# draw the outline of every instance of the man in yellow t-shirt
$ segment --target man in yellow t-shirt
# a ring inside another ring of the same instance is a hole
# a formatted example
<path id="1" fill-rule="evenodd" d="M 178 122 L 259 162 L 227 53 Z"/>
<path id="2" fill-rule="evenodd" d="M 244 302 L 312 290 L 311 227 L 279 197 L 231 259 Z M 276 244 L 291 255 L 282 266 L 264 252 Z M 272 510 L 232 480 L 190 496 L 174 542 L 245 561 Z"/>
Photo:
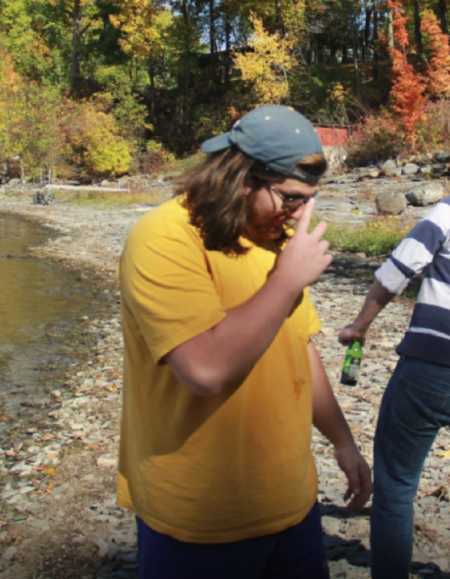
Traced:
<path id="1" fill-rule="evenodd" d="M 300 579 L 324 579 L 328 577 L 318 510 L 316 473 L 310 447 L 312 423 L 334 444 L 337 461 L 347 477 L 350 507 L 361 508 L 371 493 L 369 469 L 358 450 L 332 392 L 311 337 L 321 328 L 307 289 L 329 264 L 328 245 L 323 239 L 324 223 L 307 232 L 319 179 L 327 167 L 319 142 L 310 121 L 289 107 L 266 105 L 248 113 L 229 132 L 204 142 L 205 160 L 182 179 L 176 197 L 143 217 L 131 231 L 121 259 L 120 275 L 125 349 L 125 376 L 118 487 L 119 504 L 136 512 L 138 525 L 139 579 Z M 297 223 L 290 236 L 286 221 Z"/>

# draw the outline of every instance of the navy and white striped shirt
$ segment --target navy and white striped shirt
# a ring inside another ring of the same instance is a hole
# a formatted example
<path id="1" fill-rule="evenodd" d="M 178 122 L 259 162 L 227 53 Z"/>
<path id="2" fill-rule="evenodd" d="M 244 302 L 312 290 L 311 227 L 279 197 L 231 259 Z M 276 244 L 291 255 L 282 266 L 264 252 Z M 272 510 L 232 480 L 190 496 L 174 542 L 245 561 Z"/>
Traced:
<path id="1" fill-rule="evenodd" d="M 423 278 L 409 327 L 396 351 L 400 354 L 417 358 L 443 365 L 450 366 L 450 196 L 440 201 L 410 232 L 400 243 L 389 257 L 375 273 L 377 280 L 391 293 L 400 294 L 406 287 L 412 278 L 418 274 L 422 274 Z"/>

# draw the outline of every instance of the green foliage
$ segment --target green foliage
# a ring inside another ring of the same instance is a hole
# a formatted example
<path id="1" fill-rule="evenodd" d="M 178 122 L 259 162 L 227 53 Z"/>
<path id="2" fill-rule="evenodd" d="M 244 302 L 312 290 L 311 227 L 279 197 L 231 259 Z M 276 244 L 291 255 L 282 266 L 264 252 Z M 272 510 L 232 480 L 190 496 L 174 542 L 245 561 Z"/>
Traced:
<path id="1" fill-rule="evenodd" d="M 214 135 L 224 132 L 228 130 L 232 119 L 230 115 L 230 111 L 223 107 L 219 107 L 216 105 L 198 107 L 198 114 L 194 119 L 194 133 L 196 142 L 201 142 Z"/>
<path id="2" fill-rule="evenodd" d="M 149 137 L 181 155 L 194 151 L 201 140 L 229 126 L 228 109 L 232 107 L 240 114 L 260 102 L 286 102 L 301 110 L 317 124 L 355 123 L 369 110 L 377 110 L 387 102 L 393 71 L 388 58 L 389 12 L 385 1 L 323 0 L 237 0 L 215 1 L 141 0 L 0 0 L 0 48 L 8 53 L 15 71 L 31 89 L 28 99 L 12 97 L 12 91 L 0 93 L 0 135 L 1 156 L 19 154 L 32 173 L 38 165 L 59 164 L 69 153 L 75 155 L 68 165 L 87 174 L 91 167 L 102 174 L 109 166 L 121 172 L 129 161 L 121 163 L 117 160 L 127 149 L 135 158 L 135 167 Z M 105 131 L 125 140 L 114 146 L 106 137 L 108 156 L 86 138 L 84 148 L 74 147 L 61 123 L 67 111 L 65 98 L 69 95 L 78 102 L 95 99 L 97 111 L 114 118 L 114 130 L 108 125 Z M 433 98 L 440 97 L 448 87 L 443 74 L 448 62 L 448 46 L 437 32 L 436 16 L 443 27 L 450 13 L 442 14 L 445 3 L 422 0 L 420 7 L 434 10 L 433 30 L 422 17 L 423 62 L 422 73 L 428 60 L 433 70 Z M 385 127 L 374 129 L 373 145 L 365 158 L 389 156 L 399 151 L 398 137 Z M 432 117 L 432 130 L 418 123 L 416 147 L 427 141 L 444 142 Z M 411 17 L 403 35 L 414 37 L 414 21 Z M 36 131 L 36 143 L 26 142 L 28 130 Z M 40 91 L 43 100 L 40 112 L 35 92 Z M 237 70 L 233 65 L 232 54 L 242 61 Z M 412 17 L 412 3 L 402 2 Z M 411 54 L 405 54 L 405 62 L 412 62 Z M 48 135 L 37 127 L 48 126 Z"/>
<path id="3" fill-rule="evenodd" d="M 107 128 L 98 126 L 96 130 L 89 131 L 87 135 L 84 159 L 87 169 L 97 175 L 120 175 L 126 173 L 129 168 L 131 160 L 130 148 L 128 143 L 124 139 L 120 138 Z"/>
<path id="4" fill-rule="evenodd" d="M 98 69 L 96 75 L 97 81 L 101 83 L 103 87 L 103 91 L 101 94 L 105 109 L 113 114 L 117 122 L 121 135 L 138 147 L 144 144 L 146 133 L 154 128 L 147 120 L 148 113 L 147 108 L 137 93 L 133 91 L 132 80 L 128 67 L 121 65 L 114 65 L 112 66 L 103 66 Z M 145 83 L 143 78 L 141 78 L 141 86 L 144 87 Z M 136 89 L 140 88 L 136 85 Z"/>
<path id="5" fill-rule="evenodd" d="M 411 223 L 406 223 L 400 219 L 395 217 L 378 217 L 359 225 L 347 226 L 333 224 L 329 224 L 326 231 L 325 237 L 330 243 L 330 247 L 335 250 L 352 253 L 363 253 L 368 256 L 382 256 L 390 253 L 406 234 L 411 227 Z"/>
<path id="6" fill-rule="evenodd" d="M 118 127 L 113 115 L 105 112 L 97 107 L 94 100 L 77 103 L 68 100 L 64 124 L 66 138 L 71 150 L 70 158 L 82 175 L 93 175 L 97 176 L 112 175 L 120 175 L 127 172 L 131 163 L 131 150 L 130 143 L 120 135 Z"/>
<path id="7" fill-rule="evenodd" d="M 64 146 L 61 138 L 60 121 L 61 97 L 57 88 L 49 86 L 44 86 L 34 82 L 26 82 L 15 70 L 11 59 L 7 53 L 3 52 L 0 70 L 0 160 L 7 160 L 15 157 L 19 159 L 24 176 L 32 177 L 39 176 L 43 170 L 48 171 L 54 167 L 63 151 Z"/>

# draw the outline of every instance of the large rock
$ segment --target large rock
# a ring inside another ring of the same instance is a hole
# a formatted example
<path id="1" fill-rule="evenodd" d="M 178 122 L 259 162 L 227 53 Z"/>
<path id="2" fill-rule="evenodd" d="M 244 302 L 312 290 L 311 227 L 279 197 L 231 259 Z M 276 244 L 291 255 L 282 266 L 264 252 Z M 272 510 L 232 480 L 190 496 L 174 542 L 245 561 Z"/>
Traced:
<path id="1" fill-rule="evenodd" d="M 391 177 L 400 176 L 402 171 L 400 166 L 398 168 L 396 161 L 390 159 L 381 164 L 380 167 L 382 174 L 386 176 Z"/>
<path id="2" fill-rule="evenodd" d="M 412 190 L 406 193 L 406 198 L 409 203 L 414 206 L 424 206 L 436 203 L 441 200 L 445 193 L 445 189 L 442 183 L 438 181 L 434 181 L 419 185 Z"/>
<path id="3" fill-rule="evenodd" d="M 420 169 L 420 167 L 415 163 L 406 163 L 402 168 L 402 173 L 405 175 L 414 175 L 418 173 Z"/>
<path id="4" fill-rule="evenodd" d="M 440 152 L 435 155 L 435 161 L 439 163 L 445 163 L 450 162 L 450 152 Z"/>
<path id="5" fill-rule="evenodd" d="M 376 196 L 375 201 L 378 213 L 383 214 L 391 214 L 396 215 L 401 213 L 405 210 L 407 205 L 405 195 L 399 192 L 383 191 Z"/>
<path id="6" fill-rule="evenodd" d="M 344 146 L 324 146 L 323 148 L 324 154 L 327 160 L 329 173 L 335 173 L 340 172 L 345 162 L 347 156 L 347 152 Z"/>

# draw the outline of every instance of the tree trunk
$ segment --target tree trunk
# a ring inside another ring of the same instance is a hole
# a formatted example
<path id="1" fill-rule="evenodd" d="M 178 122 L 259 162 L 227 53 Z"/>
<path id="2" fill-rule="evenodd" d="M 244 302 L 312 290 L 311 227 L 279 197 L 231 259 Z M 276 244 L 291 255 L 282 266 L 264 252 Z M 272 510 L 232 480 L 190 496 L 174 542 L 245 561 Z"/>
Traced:
<path id="1" fill-rule="evenodd" d="M 230 77 L 231 60 L 230 56 L 231 48 L 231 31 L 232 33 L 229 15 L 226 13 L 224 16 L 224 23 L 225 41 L 226 59 L 224 73 L 224 82 L 226 86 L 228 86 Z"/>
<path id="2" fill-rule="evenodd" d="M 364 62 L 367 62 L 368 58 L 370 41 L 370 25 L 372 17 L 372 10 L 370 7 L 366 7 L 365 14 L 364 40 L 362 49 L 363 59 Z"/>
<path id="3" fill-rule="evenodd" d="M 423 47 L 421 33 L 421 24 L 420 9 L 419 0 L 414 0 L 413 4 L 414 12 L 414 26 L 415 42 L 417 54 L 422 58 L 423 52 Z"/>
<path id="4" fill-rule="evenodd" d="M 388 10 L 387 14 L 388 30 L 388 49 L 391 50 L 394 48 L 394 40 L 393 19 L 393 15 L 392 10 Z"/>
<path id="5" fill-rule="evenodd" d="M 216 32 L 215 25 L 215 0 L 209 0 L 209 26 L 210 48 L 210 53 L 213 54 L 217 52 Z"/>
<path id="6" fill-rule="evenodd" d="M 72 15 L 72 46 L 70 80 L 71 91 L 74 96 L 79 96 L 81 89 L 81 69 L 80 62 L 81 58 L 80 51 L 81 31 L 80 33 L 81 25 L 81 0 L 75 0 Z"/>
<path id="7" fill-rule="evenodd" d="M 192 72 L 192 60 L 191 56 L 192 42 L 191 36 L 192 32 L 191 27 L 191 16 L 189 10 L 188 0 L 182 0 L 181 10 L 184 27 L 184 41 L 183 54 L 181 59 L 182 65 L 180 88 L 180 104 L 179 133 L 185 136 L 186 140 L 191 139 L 191 117 L 190 113 L 191 109 L 191 91 L 189 86 Z"/>
<path id="8" fill-rule="evenodd" d="M 374 80 L 377 80 L 379 77 L 379 48 L 378 43 L 379 37 L 378 33 L 379 19 L 379 12 L 376 6 L 373 13 L 373 31 L 372 35 L 373 57 L 373 63 L 372 72 Z"/>
<path id="9" fill-rule="evenodd" d="M 279 0 L 275 0 L 274 4 L 275 10 L 275 19 L 276 25 L 282 36 L 285 36 L 286 32 L 284 20 Z"/>

